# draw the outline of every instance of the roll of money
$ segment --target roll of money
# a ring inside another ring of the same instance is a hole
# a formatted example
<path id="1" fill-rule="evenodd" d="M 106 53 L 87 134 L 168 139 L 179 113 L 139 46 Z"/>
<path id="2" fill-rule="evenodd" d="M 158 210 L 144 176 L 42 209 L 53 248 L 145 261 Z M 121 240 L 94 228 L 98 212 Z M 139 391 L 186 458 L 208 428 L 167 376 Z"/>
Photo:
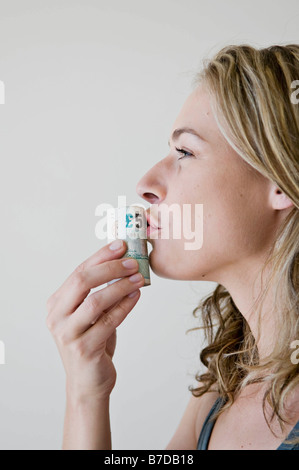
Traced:
<path id="1" fill-rule="evenodd" d="M 122 258 L 133 258 L 137 260 L 139 267 L 138 271 L 142 274 L 145 280 L 144 286 L 147 286 L 151 284 L 147 241 L 147 221 L 144 207 L 133 205 L 107 209 L 107 232 L 108 244 L 114 240 L 119 239 L 125 240 L 128 248 Z M 120 278 L 107 282 L 108 285 L 120 280 Z"/>

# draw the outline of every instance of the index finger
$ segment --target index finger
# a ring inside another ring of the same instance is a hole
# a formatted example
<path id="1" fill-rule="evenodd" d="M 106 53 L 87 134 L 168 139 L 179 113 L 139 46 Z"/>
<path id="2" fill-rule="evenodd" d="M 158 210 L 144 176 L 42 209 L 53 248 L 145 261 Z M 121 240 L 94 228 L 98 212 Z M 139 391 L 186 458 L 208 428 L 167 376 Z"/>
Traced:
<path id="1" fill-rule="evenodd" d="M 104 263 L 102 262 L 113 260 L 118 258 L 125 253 L 127 246 L 125 240 L 116 240 L 108 244 L 103 247 L 79 265 L 77 267 L 67 278 L 63 283 L 54 293 L 49 300 L 51 305 L 52 305 L 51 310 L 56 310 L 57 304 L 59 304 L 64 297 L 68 295 L 69 285 L 72 285 L 72 281 L 75 277 L 79 273 L 89 268 Z M 76 299 L 72 299 L 76 304 L 76 308 L 83 302 L 84 298 L 89 294 L 90 290 L 83 292 L 76 292 Z"/>
<path id="2" fill-rule="evenodd" d="M 89 267 L 94 266 L 103 262 L 106 261 L 112 260 L 119 256 L 121 252 L 124 252 L 125 247 L 127 250 L 127 243 L 123 240 L 118 239 L 106 245 L 92 255 L 79 265 L 77 267 L 75 270 L 76 272 L 81 271 Z"/>

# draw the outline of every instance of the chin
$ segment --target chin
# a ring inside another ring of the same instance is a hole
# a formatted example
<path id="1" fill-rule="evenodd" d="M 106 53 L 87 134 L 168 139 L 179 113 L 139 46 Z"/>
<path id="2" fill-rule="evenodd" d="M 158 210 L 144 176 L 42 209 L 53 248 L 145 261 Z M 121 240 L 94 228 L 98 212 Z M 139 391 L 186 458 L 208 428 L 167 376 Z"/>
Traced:
<path id="1" fill-rule="evenodd" d="M 149 261 L 152 272 L 158 276 L 159 277 L 167 279 L 178 280 L 184 280 L 184 276 L 176 269 L 175 270 L 175 265 L 173 265 L 169 266 L 169 263 L 168 263 L 155 253 L 151 252 L 149 255 Z"/>
<path id="2" fill-rule="evenodd" d="M 157 260 L 157 255 L 152 250 L 149 256 L 149 261 L 150 267 L 154 274 L 155 274 L 160 277 L 165 278 L 171 279 L 173 278 L 170 274 L 165 268 L 166 264 L 159 256 Z"/>
<path id="3" fill-rule="evenodd" d="M 218 266 L 211 266 L 211 256 L 205 255 L 201 257 L 196 257 L 190 252 L 184 252 L 180 257 L 179 254 L 180 246 L 172 247 L 171 251 L 166 249 L 170 247 L 162 246 L 160 240 L 154 249 L 149 254 L 149 261 L 150 267 L 153 273 L 162 278 L 174 280 L 189 281 L 198 281 L 219 282 L 217 279 Z M 176 253 L 176 255 L 170 255 L 170 253 Z"/>

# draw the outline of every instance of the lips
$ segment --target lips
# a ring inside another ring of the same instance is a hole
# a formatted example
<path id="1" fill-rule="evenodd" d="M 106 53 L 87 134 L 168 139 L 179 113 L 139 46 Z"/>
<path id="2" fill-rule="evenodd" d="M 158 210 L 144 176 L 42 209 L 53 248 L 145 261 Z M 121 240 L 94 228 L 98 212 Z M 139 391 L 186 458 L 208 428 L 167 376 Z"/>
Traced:
<path id="1" fill-rule="evenodd" d="M 154 229 L 159 229 L 162 227 L 159 227 L 158 223 L 152 218 L 154 217 L 150 217 L 150 216 L 147 212 L 146 215 L 148 226 L 149 226 Z"/>

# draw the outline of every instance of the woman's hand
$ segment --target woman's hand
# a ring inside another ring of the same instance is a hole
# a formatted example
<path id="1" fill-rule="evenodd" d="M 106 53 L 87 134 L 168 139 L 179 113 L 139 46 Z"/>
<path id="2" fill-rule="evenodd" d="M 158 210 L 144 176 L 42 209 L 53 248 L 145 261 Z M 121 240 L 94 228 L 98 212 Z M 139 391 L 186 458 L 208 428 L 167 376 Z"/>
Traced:
<path id="1" fill-rule="evenodd" d="M 55 340 L 63 362 L 67 379 L 67 394 L 76 399 L 95 398 L 105 399 L 109 396 L 116 382 L 116 371 L 112 361 L 116 343 L 116 329 L 123 321 L 136 304 L 140 297 L 140 289 L 144 284 L 144 277 L 139 273 L 132 278 L 131 275 L 138 272 L 138 262 L 130 258 L 118 259 L 126 252 L 126 242 L 119 240 L 121 248 L 114 250 L 110 249 L 111 244 L 105 246 L 77 267 L 56 292 L 49 299 L 47 303 L 48 314 L 47 325 Z M 118 278 L 122 279 L 89 295 L 90 290 Z M 123 265 L 124 259 L 133 261 L 134 267 L 128 268 Z M 133 282 L 135 278 L 139 278 L 138 282 Z M 133 297 L 128 296 L 135 293 Z"/>

